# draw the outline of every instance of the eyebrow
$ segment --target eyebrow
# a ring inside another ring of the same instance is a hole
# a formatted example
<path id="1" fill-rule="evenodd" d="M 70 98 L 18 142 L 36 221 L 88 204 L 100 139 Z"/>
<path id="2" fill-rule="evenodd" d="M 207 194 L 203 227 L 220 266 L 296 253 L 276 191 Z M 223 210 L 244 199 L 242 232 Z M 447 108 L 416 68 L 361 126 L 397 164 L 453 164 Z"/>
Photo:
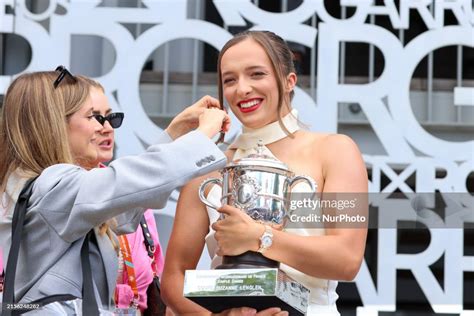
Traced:
<path id="1" fill-rule="evenodd" d="M 91 109 L 93 114 L 100 114 L 100 111 L 96 110 L 95 111 L 92 107 Z M 112 112 L 112 110 L 110 107 L 107 111 L 106 109 L 105 115 L 106 115 Z"/>
<path id="2" fill-rule="evenodd" d="M 262 69 L 266 69 L 266 67 L 264 66 L 257 65 L 255 66 L 251 66 L 246 68 L 245 70 L 249 70 Z"/>
<path id="3" fill-rule="evenodd" d="M 260 69 L 266 70 L 266 67 L 264 66 L 258 65 L 254 65 L 256 66 L 250 66 L 245 68 L 245 71 L 249 71 L 253 70 Z M 227 71 L 223 73 L 222 72 L 222 76 L 225 76 L 233 73 L 233 71 Z"/>

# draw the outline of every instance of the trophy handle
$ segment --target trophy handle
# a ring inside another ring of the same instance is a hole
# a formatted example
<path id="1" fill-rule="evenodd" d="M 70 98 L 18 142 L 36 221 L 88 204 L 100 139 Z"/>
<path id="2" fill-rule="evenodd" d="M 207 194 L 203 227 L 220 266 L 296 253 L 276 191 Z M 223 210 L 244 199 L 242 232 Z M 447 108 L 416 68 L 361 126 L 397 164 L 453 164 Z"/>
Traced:
<path id="1" fill-rule="evenodd" d="M 207 206 L 216 210 L 221 206 L 219 206 L 215 205 L 208 200 L 204 195 L 204 192 L 206 188 L 209 184 L 216 184 L 222 187 L 222 180 L 220 179 L 214 178 L 210 178 L 205 180 L 200 184 L 199 189 L 199 197 L 202 202 Z"/>
<path id="2" fill-rule="evenodd" d="M 300 182 L 304 182 L 308 183 L 313 193 L 316 193 L 317 185 L 313 178 L 309 176 L 298 175 L 289 179 L 289 183 L 290 187 L 292 187 L 298 183 Z"/>

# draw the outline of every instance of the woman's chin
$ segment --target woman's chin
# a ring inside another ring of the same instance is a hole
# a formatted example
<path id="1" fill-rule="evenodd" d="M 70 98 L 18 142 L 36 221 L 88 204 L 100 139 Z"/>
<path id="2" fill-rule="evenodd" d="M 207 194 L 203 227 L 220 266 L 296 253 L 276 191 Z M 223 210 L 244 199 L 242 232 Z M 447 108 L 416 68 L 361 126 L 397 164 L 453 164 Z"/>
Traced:
<path id="1" fill-rule="evenodd" d="M 257 120 L 245 120 L 241 121 L 243 126 L 244 126 L 247 128 L 253 129 L 257 129 L 263 127 L 268 124 L 268 122 L 260 119 L 255 119 Z"/>
<path id="2" fill-rule="evenodd" d="M 106 163 L 112 160 L 113 156 L 113 152 L 109 151 L 105 152 L 100 152 L 99 150 L 98 157 L 99 162 L 104 163 Z"/>

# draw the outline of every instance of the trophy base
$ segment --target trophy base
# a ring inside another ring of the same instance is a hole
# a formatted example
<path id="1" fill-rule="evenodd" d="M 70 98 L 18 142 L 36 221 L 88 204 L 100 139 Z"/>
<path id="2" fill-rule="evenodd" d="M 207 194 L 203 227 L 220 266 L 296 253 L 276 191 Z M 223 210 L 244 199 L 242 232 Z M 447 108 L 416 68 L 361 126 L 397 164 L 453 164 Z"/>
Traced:
<path id="1" fill-rule="evenodd" d="M 267 268 L 279 268 L 279 262 L 267 258 L 260 253 L 251 251 L 248 251 L 244 253 L 236 256 L 223 256 L 222 260 L 222 264 L 216 267 L 216 269 L 244 269 Z"/>
<path id="2" fill-rule="evenodd" d="M 216 313 L 221 312 L 227 309 L 237 307 L 249 307 L 254 308 L 258 311 L 273 307 L 279 307 L 284 311 L 288 311 L 289 315 L 304 315 L 307 309 L 309 294 L 309 290 L 286 275 L 283 271 L 273 268 L 259 269 L 254 268 L 250 269 L 230 269 L 208 270 L 187 270 L 185 273 L 184 292 L 184 296 L 212 312 Z"/>
<path id="3" fill-rule="evenodd" d="M 246 307 L 255 308 L 258 312 L 272 307 L 280 307 L 282 311 L 287 311 L 290 316 L 302 316 L 306 315 L 280 299 L 276 297 L 266 297 L 258 296 L 254 297 L 228 296 L 228 297 L 216 299 L 217 298 L 203 297 L 187 297 L 192 301 L 205 308 L 213 313 L 218 313 L 231 308 L 239 308 L 244 306 Z"/>

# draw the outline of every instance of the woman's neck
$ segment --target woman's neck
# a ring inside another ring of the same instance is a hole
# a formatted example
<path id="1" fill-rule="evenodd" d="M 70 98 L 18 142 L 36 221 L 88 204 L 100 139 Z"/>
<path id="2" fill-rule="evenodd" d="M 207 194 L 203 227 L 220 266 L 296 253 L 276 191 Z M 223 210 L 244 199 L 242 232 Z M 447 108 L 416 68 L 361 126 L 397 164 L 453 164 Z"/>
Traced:
<path id="1" fill-rule="evenodd" d="M 100 163 L 95 162 L 97 161 L 92 161 L 94 162 L 84 159 L 76 159 L 75 164 L 87 170 L 90 170 L 96 168 L 100 166 Z"/>
<path id="2" fill-rule="evenodd" d="M 274 143 L 287 137 L 300 129 L 298 122 L 296 109 L 294 109 L 279 121 L 275 121 L 260 128 L 255 129 L 243 128 L 243 133 L 237 137 L 235 141 L 229 146 L 229 149 L 237 149 L 236 156 L 239 157 L 244 157 L 252 154 L 257 146 L 257 143 L 261 140 L 265 146 L 266 145 Z"/>

